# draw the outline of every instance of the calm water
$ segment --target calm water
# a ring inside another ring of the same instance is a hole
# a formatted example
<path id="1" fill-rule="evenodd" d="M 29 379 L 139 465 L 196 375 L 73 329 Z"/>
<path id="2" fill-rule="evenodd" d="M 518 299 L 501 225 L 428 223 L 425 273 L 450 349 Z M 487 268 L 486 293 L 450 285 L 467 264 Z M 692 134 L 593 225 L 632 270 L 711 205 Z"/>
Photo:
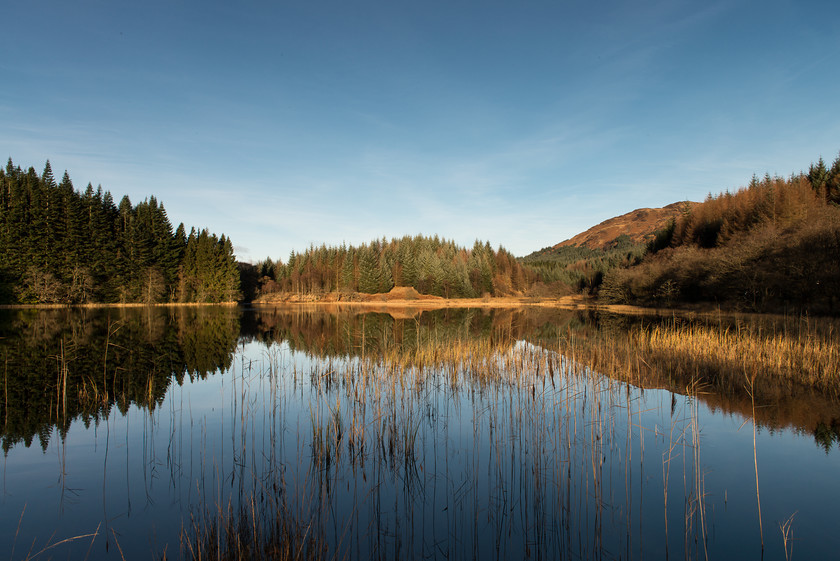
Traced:
<path id="1" fill-rule="evenodd" d="M 840 405 L 829 397 L 807 394 L 756 403 L 755 433 L 751 402 L 707 388 L 699 395 L 630 386 L 556 353 L 558 336 L 618 336 L 636 320 L 614 316 L 590 317 L 561 311 L 444 311 L 419 315 L 341 314 L 243 310 L 234 308 L 185 309 L 7 312 L 0 315 L 3 449 L 0 548 L 11 559 L 41 558 L 142 559 L 187 557 L 181 542 L 228 513 L 251 512 L 266 526 L 281 517 L 342 558 L 435 558 L 762 559 L 775 558 L 835 558 L 840 547 L 836 509 L 840 501 L 838 438 Z M 680 387 L 673 379 L 655 387 Z M 782 528 L 788 523 L 787 553 Z"/>

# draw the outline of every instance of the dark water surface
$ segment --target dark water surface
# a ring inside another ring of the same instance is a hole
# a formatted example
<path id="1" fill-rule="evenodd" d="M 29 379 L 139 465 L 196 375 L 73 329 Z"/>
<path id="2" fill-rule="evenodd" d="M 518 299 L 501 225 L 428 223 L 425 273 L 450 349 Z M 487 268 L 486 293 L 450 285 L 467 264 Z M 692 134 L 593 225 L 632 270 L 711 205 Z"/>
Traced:
<path id="1" fill-rule="evenodd" d="M 612 340 L 641 320 L 544 310 L 450 310 L 417 314 L 336 314 L 221 308 L 0 311 L 2 486 L 0 549 L 8 559 L 145 559 L 190 557 L 183 540 L 205 532 L 223 515 L 245 511 L 267 526 L 282 517 L 339 558 L 734 559 L 836 558 L 840 543 L 836 514 L 840 498 L 840 403 L 830 396 L 802 391 L 780 397 L 772 388 L 754 388 L 755 409 L 743 390 L 724 391 L 710 382 L 694 393 L 677 377 L 651 382 L 642 390 L 556 352 L 560 340 Z"/>

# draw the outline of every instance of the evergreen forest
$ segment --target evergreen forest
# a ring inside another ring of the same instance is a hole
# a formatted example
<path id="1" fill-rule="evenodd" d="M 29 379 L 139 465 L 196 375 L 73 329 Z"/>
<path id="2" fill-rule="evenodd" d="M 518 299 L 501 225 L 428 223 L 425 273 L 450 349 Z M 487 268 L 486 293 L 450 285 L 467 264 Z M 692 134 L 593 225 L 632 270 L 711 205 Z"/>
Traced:
<path id="1" fill-rule="evenodd" d="M 267 260 L 257 265 L 258 295 L 277 292 L 312 293 L 316 294 L 334 292 L 385 293 L 396 286 L 413 287 L 420 293 L 450 298 L 469 298 L 520 293 L 537 281 L 537 275 L 520 264 L 515 257 L 503 248 L 494 250 L 488 242 L 476 241 L 471 249 L 460 247 L 448 240 L 417 235 L 388 240 L 376 240 L 358 247 L 343 245 L 339 247 L 313 246 L 302 253 L 292 253 L 286 263 Z"/>
<path id="2" fill-rule="evenodd" d="M 77 191 L 67 173 L 57 182 L 48 160 L 41 176 L 31 167 L 25 172 L 10 159 L 0 171 L 0 304 L 39 304 L 221 302 L 234 301 L 239 297 L 239 272 L 230 239 L 210 233 L 207 229 L 186 231 L 183 223 L 173 229 L 163 205 L 152 196 L 134 206 L 126 195 L 116 204 L 110 192 L 88 185 L 83 192 Z"/>
<path id="3" fill-rule="evenodd" d="M 616 268 L 627 268 L 640 262 L 646 251 L 646 244 L 636 243 L 624 233 L 612 241 L 606 249 L 575 245 L 543 248 L 519 260 L 539 277 L 540 281 L 532 290 L 545 296 L 573 291 L 596 294 L 607 272 Z"/>

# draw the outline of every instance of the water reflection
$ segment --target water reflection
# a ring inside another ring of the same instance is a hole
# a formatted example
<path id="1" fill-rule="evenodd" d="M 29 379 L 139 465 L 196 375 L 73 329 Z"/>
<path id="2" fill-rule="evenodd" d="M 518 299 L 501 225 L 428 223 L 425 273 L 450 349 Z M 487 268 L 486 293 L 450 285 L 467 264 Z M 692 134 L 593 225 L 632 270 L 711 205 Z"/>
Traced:
<path id="1" fill-rule="evenodd" d="M 422 312 L 414 310 L 385 313 L 326 313 L 316 310 L 256 309 L 244 313 L 238 308 L 179 307 L 146 309 L 10 311 L 0 312 L 0 347 L 3 363 L 2 446 L 5 453 L 20 442 L 28 447 L 36 438 L 44 450 L 55 428 L 62 437 L 73 420 L 79 418 L 88 426 L 107 416 L 114 407 L 124 414 L 131 403 L 151 411 L 161 403 L 171 383 L 183 384 L 185 375 L 194 380 L 230 368 L 237 343 L 285 344 L 292 350 L 318 359 L 399 354 L 403 359 L 419 353 L 432 357 L 455 342 L 472 341 L 500 351 L 522 341 L 577 357 L 607 376 L 617 376 L 645 388 L 665 389 L 680 394 L 691 392 L 713 410 L 748 418 L 754 413 L 747 382 L 739 375 L 727 376 L 708 368 L 686 371 L 647 357 L 644 375 L 627 379 L 626 370 L 602 359 L 608 355 L 620 355 L 617 362 L 629 363 L 627 354 L 638 350 L 628 339 L 633 330 L 663 323 L 661 318 L 545 309 L 452 309 Z M 826 452 L 840 445 L 840 399 L 833 393 L 770 378 L 759 380 L 753 391 L 759 405 L 755 412 L 757 423 L 768 430 L 790 429 L 810 434 Z M 767 333 L 791 329 L 796 322 L 757 318 L 755 329 Z M 836 337 L 836 327 L 811 319 L 808 328 L 819 329 Z M 717 319 L 715 329 L 732 329 L 744 321 Z"/>
<path id="2" fill-rule="evenodd" d="M 444 310 L 420 313 L 326 313 L 304 310 L 213 308 L 4 312 L 0 325 L 3 377 L 4 508 L 0 544 L 31 543 L 33 535 L 96 536 L 63 556 L 91 552 L 89 559 L 157 556 L 214 557 L 225 544 L 259 544 L 269 549 L 294 543 L 297 553 L 356 558 L 449 557 L 716 558 L 756 554 L 765 540 L 771 557 L 788 553 L 777 529 L 798 510 L 792 530 L 799 550 L 816 557 L 837 550 L 829 509 L 840 497 L 835 484 L 838 405 L 835 396 L 761 374 L 750 385 L 712 360 L 698 364 L 687 352 L 648 345 L 656 320 L 549 310 Z M 45 526 L 26 526 L 17 537 L 15 527 L 23 510 Z M 672 320 L 664 325 L 681 336 L 692 336 Z M 761 466 L 761 496 L 756 491 L 754 465 Z M 759 431 L 740 430 L 754 415 Z M 749 328 L 767 340 L 768 326 Z M 708 324 L 692 322 L 701 336 Z"/>
<path id="3" fill-rule="evenodd" d="M 195 380 L 230 367 L 239 334 L 239 310 L 232 308 L 165 308 L 94 310 L 56 310 L 13 312 L 7 311 L 0 316 L 0 348 L 3 363 L 2 446 L 5 453 L 20 442 L 29 447 L 36 437 L 45 451 L 55 427 L 63 439 L 73 420 L 82 419 L 85 428 L 107 417 L 115 406 L 123 415 L 132 404 L 151 410 L 160 405 L 171 383 L 183 384 L 185 376 Z"/>
<path id="4" fill-rule="evenodd" d="M 837 351 L 840 347 L 837 325 L 830 321 L 752 317 L 750 324 L 739 318 L 686 319 L 677 317 L 640 317 L 616 314 L 535 308 L 527 309 L 454 309 L 420 312 L 365 313 L 351 312 L 328 314 L 315 310 L 289 310 L 271 308 L 255 311 L 243 329 L 243 337 L 266 344 L 285 343 L 292 349 L 319 358 L 373 355 L 410 357 L 418 353 L 432 355 L 456 342 L 472 341 L 496 350 L 506 350 L 520 340 L 581 360 L 602 374 L 648 389 L 663 389 L 682 395 L 690 393 L 714 411 L 752 418 L 754 404 L 742 364 L 728 369 L 707 362 L 703 355 L 713 356 L 721 350 L 712 346 L 700 347 L 700 360 L 685 359 L 677 361 L 661 352 L 650 352 L 642 356 L 634 335 L 656 327 L 672 328 L 690 326 L 728 333 L 737 330 L 746 338 L 767 338 L 779 333 L 795 340 L 801 331 L 816 335 Z M 840 398 L 836 390 L 840 376 L 840 354 L 826 358 L 827 377 L 834 381 L 828 392 L 775 376 L 757 376 L 751 390 L 758 405 L 754 415 L 759 426 L 771 431 L 789 429 L 813 435 L 816 443 L 828 451 L 840 442 Z M 743 356 L 744 363 L 749 363 L 753 357 Z"/>

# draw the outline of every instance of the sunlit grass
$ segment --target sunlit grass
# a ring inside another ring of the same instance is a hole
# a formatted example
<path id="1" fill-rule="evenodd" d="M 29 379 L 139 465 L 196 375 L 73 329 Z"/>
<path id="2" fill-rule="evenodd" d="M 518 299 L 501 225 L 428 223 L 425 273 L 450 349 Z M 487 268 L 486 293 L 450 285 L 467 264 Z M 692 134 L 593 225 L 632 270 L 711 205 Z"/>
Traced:
<path id="1" fill-rule="evenodd" d="M 693 324 L 659 325 L 631 330 L 629 340 L 632 350 L 661 371 L 666 369 L 683 373 L 696 373 L 700 378 L 710 375 L 724 375 L 739 379 L 785 382 L 810 386 L 837 395 L 840 388 L 840 348 L 831 332 L 822 334 L 813 329 L 801 328 L 794 333 L 782 332 L 764 332 L 752 326 L 725 328 L 694 323 Z"/>

